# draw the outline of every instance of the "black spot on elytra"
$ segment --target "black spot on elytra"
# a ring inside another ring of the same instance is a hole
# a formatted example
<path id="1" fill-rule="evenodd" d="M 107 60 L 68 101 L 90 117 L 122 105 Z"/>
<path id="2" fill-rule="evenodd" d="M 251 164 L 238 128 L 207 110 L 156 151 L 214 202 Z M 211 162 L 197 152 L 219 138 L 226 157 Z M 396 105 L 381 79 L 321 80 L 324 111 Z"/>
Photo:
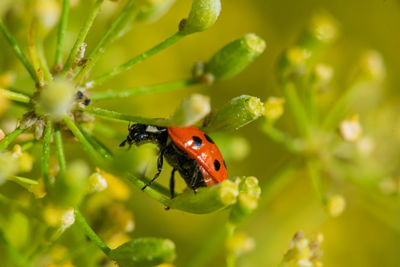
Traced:
<path id="1" fill-rule="evenodd" d="M 207 141 L 213 144 L 214 144 L 214 141 L 206 134 L 204 134 L 205 137 Z"/>
<path id="2" fill-rule="evenodd" d="M 214 167 L 216 171 L 220 171 L 219 170 L 221 166 L 220 162 L 217 160 L 215 160 L 214 163 Z"/>
<path id="3" fill-rule="evenodd" d="M 192 138 L 194 142 L 195 146 L 199 147 L 200 146 L 202 145 L 202 141 L 200 137 L 196 136 L 193 136 Z"/>

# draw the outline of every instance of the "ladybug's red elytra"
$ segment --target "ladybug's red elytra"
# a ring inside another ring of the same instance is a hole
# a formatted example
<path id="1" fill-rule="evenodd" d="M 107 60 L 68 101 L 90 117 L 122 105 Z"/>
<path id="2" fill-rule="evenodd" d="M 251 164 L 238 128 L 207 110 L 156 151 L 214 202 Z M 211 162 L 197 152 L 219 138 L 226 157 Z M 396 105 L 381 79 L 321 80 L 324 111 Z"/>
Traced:
<path id="1" fill-rule="evenodd" d="M 141 189 L 144 189 L 152 184 L 158 177 L 162 170 L 164 157 L 173 168 L 170 180 L 170 188 L 171 198 L 174 198 L 174 188 L 175 182 L 174 177 L 175 171 L 178 171 L 189 187 L 195 191 L 200 187 L 208 187 L 212 185 L 217 184 L 227 179 L 227 171 L 225 162 L 219 149 L 210 137 L 200 129 L 194 126 L 180 127 L 161 127 L 152 125 L 140 124 L 134 124 L 129 127 L 129 133 L 126 139 L 119 145 L 124 147 L 127 142 L 131 147 L 132 144 L 139 145 L 150 142 L 158 145 L 160 150 L 157 165 L 158 171 L 152 180 L 151 180 Z"/>

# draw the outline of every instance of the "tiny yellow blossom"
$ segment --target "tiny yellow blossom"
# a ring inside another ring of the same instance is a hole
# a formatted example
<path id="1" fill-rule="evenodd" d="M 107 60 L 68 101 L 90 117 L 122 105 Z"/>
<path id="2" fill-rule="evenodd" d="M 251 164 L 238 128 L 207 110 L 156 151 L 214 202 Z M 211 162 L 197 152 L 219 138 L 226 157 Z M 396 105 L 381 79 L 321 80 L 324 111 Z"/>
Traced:
<path id="1" fill-rule="evenodd" d="M 276 120 L 280 118 L 283 115 L 284 111 L 284 106 L 285 100 L 284 98 L 276 97 L 269 97 L 265 103 L 265 106 L 264 115 L 267 119 L 272 120 Z"/>

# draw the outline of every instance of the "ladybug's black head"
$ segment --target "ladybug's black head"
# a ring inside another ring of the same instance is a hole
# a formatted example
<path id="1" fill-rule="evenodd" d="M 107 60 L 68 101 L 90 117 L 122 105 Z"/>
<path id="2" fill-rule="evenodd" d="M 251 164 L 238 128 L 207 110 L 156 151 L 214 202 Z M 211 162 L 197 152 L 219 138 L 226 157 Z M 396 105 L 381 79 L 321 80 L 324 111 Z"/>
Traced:
<path id="1" fill-rule="evenodd" d="M 165 145 L 167 140 L 168 136 L 167 128 L 150 125 L 142 124 L 134 124 L 129 127 L 129 133 L 126 140 L 125 140 L 119 145 L 122 147 L 127 143 L 130 145 L 134 144 L 137 146 L 146 143 L 154 143 L 158 145 Z"/>

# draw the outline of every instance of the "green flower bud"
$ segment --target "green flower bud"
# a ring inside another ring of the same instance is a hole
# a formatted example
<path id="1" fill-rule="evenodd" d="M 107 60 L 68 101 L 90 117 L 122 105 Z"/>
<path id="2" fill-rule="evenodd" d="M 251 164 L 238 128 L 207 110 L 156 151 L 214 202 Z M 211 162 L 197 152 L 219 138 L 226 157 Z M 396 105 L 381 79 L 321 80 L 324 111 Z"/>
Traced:
<path id="1" fill-rule="evenodd" d="M 72 110 L 74 102 L 75 88 L 73 81 L 67 79 L 62 77 L 58 77 L 49 83 L 48 86 L 44 87 L 40 93 L 39 97 L 35 104 L 36 113 L 40 115 L 50 115 L 52 119 L 56 120 L 60 120 L 63 116 L 68 114 Z"/>
<path id="2" fill-rule="evenodd" d="M 284 111 L 284 106 L 285 100 L 284 98 L 276 97 L 269 97 L 266 102 L 264 107 L 265 107 L 264 115 L 268 120 L 273 121 L 277 120 L 278 119 L 283 115 Z"/>
<path id="3" fill-rule="evenodd" d="M 175 0 L 143 0 L 141 4 L 140 9 L 136 17 L 136 21 L 140 21 L 153 22 L 157 20 L 161 17 L 166 13 L 167 13 L 171 6 L 174 4 Z"/>
<path id="4" fill-rule="evenodd" d="M 223 209 L 235 203 L 238 195 L 238 185 L 230 180 L 226 180 L 221 183 L 217 185 L 213 186 L 209 188 L 201 188 L 197 189 L 197 194 L 193 194 L 192 190 L 188 190 L 182 194 L 179 195 L 172 200 L 169 207 L 173 209 L 177 209 L 192 213 L 199 214 L 203 214 L 212 212 Z"/>
<path id="5" fill-rule="evenodd" d="M 371 50 L 366 52 L 362 55 L 361 62 L 361 73 L 362 77 L 369 80 L 378 81 L 383 81 L 386 76 L 386 69 L 384 61 L 382 55 L 377 51 Z"/>
<path id="6" fill-rule="evenodd" d="M 215 81 L 221 80 L 228 79 L 233 77 L 245 69 L 249 65 L 265 50 L 266 46 L 265 41 L 261 38 L 254 34 L 250 33 L 230 43 L 218 51 L 208 62 L 206 66 L 205 73 L 210 74 L 214 77 Z"/>
<path id="7" fill-rule="evenodd" d="M 220 13 L 221 9 L 221 4 L 220 0 L 193 0 L 192 7 L 188 18 L 182 21 L 180 25 L 180 31 L 185 35 L 204 31 L 214 25 Z"/>
<path id="8" fill-rule="evenodd" d="M 77 161 L 70 164 L 66 171 L 62 173 L 56 178 L 54 188 L 52 192 L 51 196 L 56 204 L 63 207 L 70 207 L 79 204 L 85 193 L 87 188 L 86 182 L 89 175 L 89 170 L 86 164 L 81 161 Z"/>
<path id="9" fill-rule="evenodd" d="M 346 201 L 344 197 L 341 195 L 336 195 L 329 198 L 327 205 L 327 210 L 330 216 L 335 217 L 336 217 L 342 214 L 345 209 L 346 205 Z"/>
<path id="10" fill-rule="evenodd" d="M 125 243 L 119 247 L 110 251 L 109 257 L 113 260 L 117 262 L 120 267 L 127 267 L 134 266 L 141 267 L 154 266 L 159 264 L 173 261 L 175 257 L 175 245 L 171 240 L 158 238 L 138 238 Z"/>
<path id="11" fill-rule="evenodd" d="M 206 117 L 211 111 L 210 98 L 206 96 L 198 94 L 194 94 L 187 99 L 183 101 L 172 116 L 171 119 L 171 125 L 178 126 L 182 126 L 193 125 Z"/>
<path id="12" fill-rule="evenodd" d="M 259 98 L 246 95 L 244 95 L 234 98 L 219 109 L 210 119 L 210 121 L 206 128 L 206 131 L 231 131 L 236 130 L 241 127 L 255 120 L 261 116 L 264 112 L 264 105 Z"/>

